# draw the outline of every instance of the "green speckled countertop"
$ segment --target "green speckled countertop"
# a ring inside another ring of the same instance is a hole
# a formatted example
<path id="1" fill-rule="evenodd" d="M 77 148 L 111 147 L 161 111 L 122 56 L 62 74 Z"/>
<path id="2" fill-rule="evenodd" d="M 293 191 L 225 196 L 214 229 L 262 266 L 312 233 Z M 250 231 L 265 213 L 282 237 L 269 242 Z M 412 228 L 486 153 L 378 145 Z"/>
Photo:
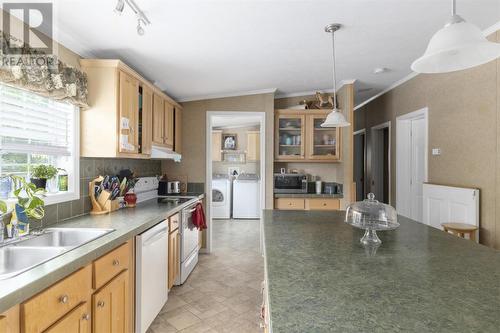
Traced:
<path id="1" fill-rule="evenodd" d="M 86 265 L 123 243 L 146 230 L 179 211 L 194 201 L 190 201 L 183 204 L 170 203 L 158 203 L 156 199 L 152 199 L 138 204 L 136 208 L 126 208 L 109 214 L 92 216 L 87 215 L 71 219 L 53 227 L 107 228 L 116 229 L 113 232 L 63 254 L 43 264 L 11 278 L 0 281 L 0 314 L 13 306 L 24 301 L 73 272 Z M 201 194 L 194 198 L 203 198 L 203 194 Z"/>
<path id="2" fill-rule="evenodd" d="M 413 221 L 399 216 L 400 227 L 394 231 L 377 232 L 383 243 L 374 254 L 360 245 L 359 240 L 364 232 L 344 223 L 344 212 L 276 211 L 265 210 L 263 220 L 265 247 L 266 277 L 269 294 L 270 324 L 273 333 L 322 332 L 500 332 L 500 252 Z"/>

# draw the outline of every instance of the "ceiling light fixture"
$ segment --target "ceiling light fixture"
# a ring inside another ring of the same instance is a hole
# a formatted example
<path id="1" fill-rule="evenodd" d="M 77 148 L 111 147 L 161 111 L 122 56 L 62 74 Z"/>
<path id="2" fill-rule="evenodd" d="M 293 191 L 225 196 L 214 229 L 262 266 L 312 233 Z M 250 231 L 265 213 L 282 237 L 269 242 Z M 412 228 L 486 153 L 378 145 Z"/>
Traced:
<path id="1" fill-rule="evenodd" d="M 146 15 L 135 2 L 134 0 L 118 0 L 117 4 L 115 8 L 115 12 L 120 15 L 124 10 L 125 4 L 134 12 L 137 18 L 138 22 L 137 28 L 137 32 L 140 36 L 144 35 L 145 31 L 142 25 L 147 26 L 151 24 L 151 23 L 147 16 Z"/>
<path id="2" fill-rule="evenodd" d="M 137 32 L 139 36 L 145 35 L 144 34 L 145 32 L 143 27 L 141 25 L 141 21 L 142 20 L 138 19 Z"/>
<path id="3" fill-rule="evenodd" d="M 121 15 L 123 12 L 125 4 L 125 1 L 123 0 L 118 0 L 118 2 L 117 3 L 114 11 L 119 15 Z"/>
<path id="4" fill-rule="evenodd" d="M 388 69 L 383 67 L 379 67 L 381 68 L 375 68 L 373 71 L 374 74 L 379 74 L 384 73 L 388 71 Z"/>
<path id="5" fill-rule="evenodd" d="M 412 63 L 411 69 L 418 73 L 443 73 L 461 70 L 471 68 L 486 63 L 495 59 L 500 56 L 500 44 L 488 41 L 478 27 L 465 21 L 462 17 L 456 14 L 456 0 L 452 0 L 452 16 L 445 26 L 433 35 L 423 56 Z"/>
<path id="6" fill-rule="evenodd" d="M 335 24 L 330 24 L 325 27 L 325 32 L 331 33 L 332 37 L 333 61 L 333 110 L 328 115 L 325 121 L 321 125 L 321 127 L 345 127 L 350 126 L 350 124 L 342 113 L 341 110 L 337 109 L 336 90 L 337 92 L 336 85 L 335 60 L 335 32 L 341 28 L 341 24 L 333 23 Z"/>

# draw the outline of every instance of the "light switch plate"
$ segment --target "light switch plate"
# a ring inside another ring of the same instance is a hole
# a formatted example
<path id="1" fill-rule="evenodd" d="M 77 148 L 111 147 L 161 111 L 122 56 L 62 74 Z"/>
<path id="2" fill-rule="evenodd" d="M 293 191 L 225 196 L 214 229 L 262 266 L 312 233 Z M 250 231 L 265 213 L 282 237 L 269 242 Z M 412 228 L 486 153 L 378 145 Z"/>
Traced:
<path id="1" fill-rule="evenodd" d="M 432 151 L 432 155 L 436 156 L 441 155 L 441 149 L 439 148 L 433 148 Z"/>

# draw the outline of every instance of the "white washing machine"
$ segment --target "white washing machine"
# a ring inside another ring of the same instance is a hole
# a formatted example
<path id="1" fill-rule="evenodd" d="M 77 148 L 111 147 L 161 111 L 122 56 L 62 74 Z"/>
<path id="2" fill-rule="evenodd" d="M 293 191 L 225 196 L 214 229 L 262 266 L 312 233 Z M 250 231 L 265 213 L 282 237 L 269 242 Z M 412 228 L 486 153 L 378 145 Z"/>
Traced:
<path id="1" fill-rule="evenodd" d="M 242 174 L 234 181 L 233 188 L 233 205 L 232 214 L 234 219 L 255 219 L 260 218 L 261 211 L 260 206 L 260 181 L 258 176 L 254 174 Z"/>
<path id="2" fill-rule="evenodd" d="M 212 218 L 219 219 L 227 219 L 231 218 L 231 207 L 232 199 L 231 201 L 232 189 L 232 181 L 228 175 L 213 175 L 212 182 L 212 207 L 211 212 Z"/>

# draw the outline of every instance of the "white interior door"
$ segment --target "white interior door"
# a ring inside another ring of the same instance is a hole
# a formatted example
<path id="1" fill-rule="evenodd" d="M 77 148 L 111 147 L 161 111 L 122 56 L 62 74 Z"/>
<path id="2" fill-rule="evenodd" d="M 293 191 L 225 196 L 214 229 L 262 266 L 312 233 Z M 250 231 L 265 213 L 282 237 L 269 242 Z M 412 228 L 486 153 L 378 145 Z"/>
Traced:
<path id="1" fill-rule="evenodd" d="M 418 119 L 412 119 L 410 126 L 411 130 L 410 141 L 410 156 L 411 160 L 410 167 L 410 208 L 411 206 L 410 218 L 420 222 L 424 221 L 422 216 L 423 212 L 423 184 L 425 180 L 425 160 L 426 156 L 425 147 L 426 125 L 426 121 L 423 117 Z"/>
<path id="2" fill-rule="evenodd" d="M 371 191 L 377 200 L 382 201 L 383 195 L 383 183 L 384 179 L 383 166 L 384 150 L 383 143 L 384 145 L 383 135 L 383 131 L 378 129 L 372 130 L 373 140 L 372 168 Z"/>

